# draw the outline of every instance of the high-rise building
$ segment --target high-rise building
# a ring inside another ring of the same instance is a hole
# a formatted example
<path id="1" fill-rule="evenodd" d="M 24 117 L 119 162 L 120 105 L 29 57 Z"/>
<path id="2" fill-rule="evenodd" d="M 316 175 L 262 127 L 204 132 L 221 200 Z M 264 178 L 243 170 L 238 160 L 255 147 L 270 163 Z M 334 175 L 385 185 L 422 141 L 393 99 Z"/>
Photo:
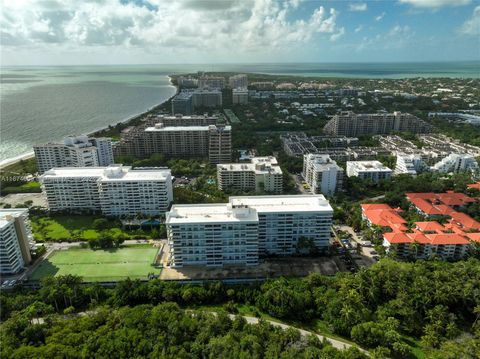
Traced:
<path id="1" fill-rule="evenodd" d="M 324 132 L 331 135 L 356 136 L 363 135 L 386 134 L 394 132 L 428 133 L 433 131 L 432 126 L 424 121 L 410 114 L 398 112 L 390 113 L 360 114 L 356 114 L 350 111 L 347 111 L 333 116 L 324 128 Z"/>
<path id="2" fill-rule="evenodd" d="M 193 97 L 193 92 L 189 91 L 182 91 L 175 96 L 171 101 L 172 111 L 172 115 L 190 115 L 194 112 Z"/>
<path id="3" fill-rule="evenodd" d="M 235 104 L 247 104 L 248 102 L 248 90 L 245 88 L 234 88 L 232 91 L 232 103 Z"/>
<path id="4" fill-rule="evenodd" d="M 365 180 L 370 180 L 375 183 L 379 182 L 380 180 L 389 179 L 392 174 L 392 170 L 384 165 L 378 161 L 346 161 L 346 172 L 348 177 L 358 177 Z"/>
<path id="5" fill-rule="evenodd" d="M 162 123 L 164 127 L 179 126 L 202 126 L 215 125 L 219 123 L 219 117 L 215 116 L 210 116 L 206 114 L 204 115 L 193 115 L 187 116 L 177 115 L 173 116 L 169 115 L 160 115 L 155 117 L 152 121 L 152 126 L 158 123 Z"/>
<path id="6" fill-rule="evenodd" d="M 317 194 L 321 193 L 328 196 L 332 196 L 336 192 L 342 187 L 343 183 L 344 172 L 342 168 L 338 166 L 336 162 L 331 159 L 329 155 L 313 154 L 304 154 L 303 171 L 303 176 L 313 194 Z"/>
<path id="7" fill-rule="evenodd" d="M 266 157 L 256 157 L 252 158 L 250 163 L 239 163 L 217 164 L 217 179 L 219 190 L 234 189 L 245 191 L 251 191 L 273 193 L 282 193 L 283 189 L 283 174 L 275 157 L 270 156 Z"/>
<path id="8" fill-rule="evenodd" d="M 225 88 L 225 78 L 221 76 L 200 76 L 198 80 L 198 88 L 201 89 L 209 88 L 210 89 L 221 89 Z"/>
<path id="9" fill-rule="evenodd" d="M 187 77 L 183 76 L 179 76 L 177 80 L 177 82 L 180 88 L 194 88 L 198 86 L 198 80 L 195 78 L 189 76 Z"/>
<path id="10" fill-rule="evenodd" d="M 333 210 L 323 195 L 294 195 L 292 196 L 255 196 L 231 197 L 228 204 L 173 205 L 166 217 L 167 235 L 170 248 L 170 257 L 171 265 L 177 267 L 193 265 L 215 266 L 232 265 L 257 265 L 260 256 L 277 255 L 289 256 L 302 251 L 305 246 L 325 251 L 329 244 Z"/>
<path id="11" fill-rule="evenodd" d="M 476 160 L 472 155 L 466 154 L 461 154 L 453 153 L 448 156 L 444 158 L 440 161 L 433 165 L 430 169 L 435 172 L 447 173 L 454 172 L 452 173 L 467 172 L 469 171 L 474 172 L 479 170 L 479 166 Z"/>
<path id="12" fill-rule="evenodd" d="M 161 168 L 139 168 L 133 169 L 127 166 L 117 165 L 111 165 L 107 167 L 61 168 L 54 168 L 44 173 L 40 178 L 43 192 L 46 194 L 49 210 L 55 212 L 59 211 L 86 212 L 99 212 L 109 216 L 132 216 L 140 214 L 146 216 L 159 215 L 167 211 L 173 199 L 171 173 L 169 169 Z"/>
<path id="13" fill-rule="evenodd" d="M 23 270 L 32 260 L 30 252 L 31 244 L 33 244 L 33 238 L 28 220 L 28 209 L 0 209 L 0 274 L 14 274 Z"/>
<path id="14" fill-rule="evenodd" d="M 247 89 L 248 85 L 248 78 L 246 74 L 239 74 L 229 77 L 229 87 L 232 89 L 242 88 Z"/>
<path id="15" fill-rule="evenodd" d="M 205 88 L 203 89 L 198 89 L 193 92 L 193 104 L 194 108 L 217 108 L 222 106 L 222 92 L 218 89 L 214 88 L 214 89 Z"/>
<path id="16" fill-rule="evenodd" d="M 110 138 L 91 138 L 83 136 L 69 137 L 65 138 L 62 144 L 50 143 L 42 145 L 34 145 L 34 150 L 38 171 L 41 174 L 50 169 L 56 167 L 92 167 L 102 165 L 108 165 L 113 163 L 113 152 Z"/>
<path id="17" fill-rule="evenodd" d="M 140 158 L 147 158 L 156 153 L 161 153 L 168 157 L 184 157 L 188 158 L 197 157 L 208 157 L 212 163 L 231 162 L 231 126 L 226 126 L 221 124 L 211 125 L 165 126 L 161 122 L 153 126 L 145 128 L 139 131 L 131 138 L 120 141 L 116 146 L 114 150 L 117 155 L 130 155 Z M 197 121 L 192 119 L 193 122 Z"/>

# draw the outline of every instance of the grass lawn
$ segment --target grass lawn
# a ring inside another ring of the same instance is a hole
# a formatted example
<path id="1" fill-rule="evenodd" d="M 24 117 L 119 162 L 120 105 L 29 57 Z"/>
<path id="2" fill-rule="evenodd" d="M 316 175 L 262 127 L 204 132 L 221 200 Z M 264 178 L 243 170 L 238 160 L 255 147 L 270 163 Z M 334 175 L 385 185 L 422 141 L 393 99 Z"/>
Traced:
<path id="1" fill-rule="evenodd" d="M 160 274 L 160 269 L 153 267 L 152 263 L 157 252 L 158 248 L 147 245 L 142 247 L 136 246 L 132 248 L 127 246 L 119 249 L 100 250 L 96 250 L 77 248 L 59 251 L 54 252 L 49 258 L 43 261 L 31 276 L 30 279 L 35 280 L 39 280 L 47 276 L 55 276 L 71 274 L 81 276 L 86 281 L 112 281 L 125 279 L 128 277 L 132 279 L 145 279 L 149 273 Z"/>
<path id="2" fill-rule="evenodd" d="M 45 217 L 39 216 L 31 216 L 31 221 L 33 233 L 37 241 L 41 242 L 46 241 L 88 240 L 94 238 L 99 238 L 101 234 L 99 230 L 93 229 L 93 221 L 101 217 L 85 215 L 73 215 L 69 216 L 64 215 L 60 216 Z M 115 222 L 111 222 L 110 228 L 108 230 L 112 236 L 116 236 L 122 234 L 130 238 L 138 232 L 134 231 L 126 231 L 119 228 L 119 223 Z M 148 233 L 142 232 L 142 238 L 148 238 Z"/>

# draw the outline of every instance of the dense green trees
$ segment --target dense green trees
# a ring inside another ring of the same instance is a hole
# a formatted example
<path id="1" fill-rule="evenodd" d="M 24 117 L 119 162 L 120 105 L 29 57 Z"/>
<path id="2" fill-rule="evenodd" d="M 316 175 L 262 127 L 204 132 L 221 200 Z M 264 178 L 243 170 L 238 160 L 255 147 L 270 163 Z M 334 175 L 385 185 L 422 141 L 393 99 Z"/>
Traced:
<path id="1" fill-rule="evenodd" d="M 376 355 L 407 357 L 412 348 L 408 337 L 413 337 L 435 357 L 441 358 L 438 353 L 444 353 L 447 358 L 457 349 L 459 339 L 465 343 L 465 352 L 470 352 L 479 346 L 480 324 L 480 261 L 475 259 L 452 263 L 437 261 L 420 261 L 413 263 L 403 263 L 388 259 L 383 259 L 375 265 L 352 274 L 341 273 L 333 277 L 313 274 L 303 279 L 278 279 L 259 284 L 229 286 L 221 283 L 208 283 L 201 285 L 186 285 L 156 280 L 145 282 L 128 280 L 120 282 L 115 288 L 105 288 L 98 285 L 80 285 L 80 278 L 70 276 L 46 279 L 40 291 L 24 291 L 12 294 L 0 293 L 0 304 L 2 308 L 2 331 L 9 349 L 27 353 L 35 353 L 34 349 L 19 348 L 28 345 L 41 345 L 42 350 L 54 350 L 49 345 L 53 343 L 51 337 L 72 336 L 56 344 L 67 345 L 69 340 L 83 347 L 83 333 L 74 334 L 49 332 L 51 326 L 45 327 L 34 325 L 34 318 L 49 317 L 51 312 L 63 313 L 72 312 L 71 306 L 78 311 L 105 305 L 115 308 L 130 306 L 135 314 L 138 328 L 123 327 L 117 334 L 121 339 L 127 332 L 138 339 L 138 347 L 132 348 L 133 342 L 124 342 L 130 350 L 141 350 L 144 333 L 140 333 L 148 323 L 151 313 L 133 307 L 175 302 L 182 307 L 192 308 L 207 305 L 225 305 L 229 312 L 235 312 L 237 306 L 245 304 L 256 308 L 266 314 L 288 321 L 300 322 L 307 326 L 319 320 L 335 333 L 352 339 L 365 347 L 376 348 Z M 217 339 L 216 334 L 211 334 L 213 342 L 208 344 L 217 355 L 225 348 L 217 342 L 224 343 L 226 339 L 232 347 L 243 341 L 250 343 L 249 338 L 239 337 Z M 110 346 L 120 345 L 112 336 Z M 101 321 L 97 318 L 91 326 L 91 330 Z M 118 317 L 118 312 L 113 310 L 112 318 Z M 105 336 L 112 330 L 102 329 Z M 211 330 L 215 333 L 218 323 Z M 183 315 L 175 309 L 178 317 Z M 191 337 L 194 342 L 198 337 Z"/>
<path id="2" fill-rule="evenodd" d="M 74 318 L 62 318 L 58 316 L 48 316 L 43 323 L 33 325 L 21 317 L 12 317 L 2 325 L 2 357 L 17 358 L 37 358 L 54 357 L 83 358 L 133 358 L 297 358 L 337 358 L 354 359 L 367 357 L 356 349 L 340 351 L 312 336 L 304 337 L 295 329 L 282 330 L 262 321 L 257 325 L 248 324 L 245 319 L 239 317 L 231 319 L 225 314 L 215 315 L 211 313 L 181 310 L 175 303 L 164 303 L 156 306 L 144 305 L 131 308 L 125 307 L 114 310 L 100 308 L 84 316 Z"/>

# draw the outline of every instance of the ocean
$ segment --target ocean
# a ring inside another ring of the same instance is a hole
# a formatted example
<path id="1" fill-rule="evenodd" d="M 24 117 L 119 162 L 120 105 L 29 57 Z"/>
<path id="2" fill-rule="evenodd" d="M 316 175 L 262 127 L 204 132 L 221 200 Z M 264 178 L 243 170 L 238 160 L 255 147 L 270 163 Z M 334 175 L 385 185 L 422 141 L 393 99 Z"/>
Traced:
<path id="1" fill-rule="evenodd" d="M 32 145 L 58 141 L 69 135 L 85 134 L 128 119 L 163 102 L 175 94 L 176 89 L 169 83 L 168 74 L 195 72 L 200 70 L 209 71 L 254 72 L 259 73 L 319 77 L 374 78 L 448 77 L 461 78 L 480 78 L 480 62 L 452 62 L 450 63 L 354 63 L 320 64 L 295 63 L 277 64 L 203 64 L 169 65 L 81 66 L 33 67 L 6 67 L 1 69 L 0 85 L 0 165 L 26 155 L 32 152 Z"/>

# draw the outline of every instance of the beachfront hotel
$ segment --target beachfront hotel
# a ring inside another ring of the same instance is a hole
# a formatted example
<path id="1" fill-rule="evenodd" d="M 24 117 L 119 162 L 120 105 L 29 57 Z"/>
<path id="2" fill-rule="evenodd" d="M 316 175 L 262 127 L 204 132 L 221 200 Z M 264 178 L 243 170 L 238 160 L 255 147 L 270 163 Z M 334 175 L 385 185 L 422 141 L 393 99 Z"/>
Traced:
<path id="1" fill-rule="evenodd" d="M 107 167 L 59 168 L 52 169 L 39 176 L 43 191 L 46 195 L 49 210 L 53 212 L 63 211 L 78 212 L 100 212 L 107 216 L 133 216 L 137 215 L 150 216 L 160 215 L 167 211 L 173 199 L 172 181 L 170 170 L 165 168 L 139 168 L 133 169 L 127 166 L 117 165 L 111 165 Z"/>
<path id="2" fill-rule="evenodd" d="M 28 209 L 23 208 L 19 209 L 0 209 L 0 274 L 14 274 L 23 270 L 32 260 L 30 252 L 30 248 L 33 243 L 33 238 L 28 219 Z"/>
<path id="3" fill-rule="evenodd" d="M 161 153 L 168 157 L 192 158 L 199 157 L 208 157 L 209 161 L 214 164 L 230 162 L 232 149 L 231 142 L 231 126 L 222 124 L 200 125 L 185 125 L 165 126 L 163 122 L 159 122 L 154 125 L 138 130 L 132 137 L 123 139 L 116 145 L 114 150 L 116 155 L 131 155 L 137 158 L 147 158 L 156 153 Z M 199 118 L 191 116 L 190 118 L 194 123 Z"/>
<path id="4" fill-rule="evenodd" d="M 250 163 L 239 163 L 217 164 L 217 182 L 219 190 L 234 189 L 244 191 L 249 191 L 273 193 L 280 194 L 283 190 L 283 174 L 275 157 L 271 156 L 257 157 L 251 158 Z"/>
<path id="5" fill-rule="evenodd" d="M 52 168 L 65 167 L 85 167 L 108 166 L 114 162 L 112 144 L 110 138 L 90 138 L 84 135 L 73 137 L 66 137 L 62 143 L 51 143 L 33 146 L 39 174 L 42 174 Z"/>
<path id="6" fill-rule="evenodd" d="M 333 214 L 332 208 L 323 195 L 274 195 L 270 196 L 252 196 L 230 197 L 229 203 L 209 204 L 174 205 L 166 215 L 167 236 L 170 249 L 170 262 L 172 267 L 195 266 L 209 266 L 240 265 L 253 266 L 259 264 L 259 257 L 273 255 L 287 256 L 299 253 L 302 240 L 310 241 L 316 249 L 321 250 L 328 248 Z"/>

